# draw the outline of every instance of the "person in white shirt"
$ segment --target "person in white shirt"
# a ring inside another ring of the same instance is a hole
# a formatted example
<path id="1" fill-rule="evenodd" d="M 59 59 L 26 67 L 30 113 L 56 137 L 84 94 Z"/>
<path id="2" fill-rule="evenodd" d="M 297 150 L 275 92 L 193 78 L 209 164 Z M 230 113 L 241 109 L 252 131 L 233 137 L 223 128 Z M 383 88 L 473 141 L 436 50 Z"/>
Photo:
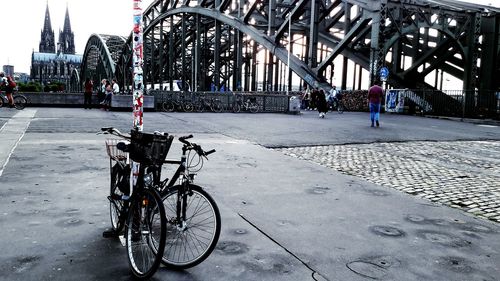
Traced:
<path id="1" fill-rule="evenodd" d="M 115 95 L 119 94 L 120 91 L 119 86 L 116 79 L 113 79 L 112 81 L 113 95 Z"/>
<path id="2" fill-rule="evenodd" d="M 333 107 L 334 105 L 335 100 L 338 92 L 335 85 L 334 85 L 327 95 L 326 99 L 328 106 L 329 107 Z"/>

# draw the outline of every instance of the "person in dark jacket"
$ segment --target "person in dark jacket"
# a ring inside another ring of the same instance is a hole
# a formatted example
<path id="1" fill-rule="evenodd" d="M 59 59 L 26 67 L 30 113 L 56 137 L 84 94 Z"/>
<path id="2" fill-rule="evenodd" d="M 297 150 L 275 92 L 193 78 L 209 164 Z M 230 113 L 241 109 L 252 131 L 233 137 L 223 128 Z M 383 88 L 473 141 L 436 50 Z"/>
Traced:
<path id="1" fill-rule="evenodd" d="M 325 94 L 322 88 L 318 91 L 317 89 L 316 100 L 316 104 L 319 115 L 320 118 L 324 118 L 328 110 L 328 107 Z"/>

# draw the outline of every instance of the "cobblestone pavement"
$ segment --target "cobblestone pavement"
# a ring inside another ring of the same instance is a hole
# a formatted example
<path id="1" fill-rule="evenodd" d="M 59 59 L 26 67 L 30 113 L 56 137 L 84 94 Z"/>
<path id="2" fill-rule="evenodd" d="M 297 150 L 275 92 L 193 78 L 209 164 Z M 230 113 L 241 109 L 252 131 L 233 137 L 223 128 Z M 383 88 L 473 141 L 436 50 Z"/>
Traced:
<path id="1" fill-rule="evenodd" d="M 279 148 L 283 153 L 300 159 L 309 160 L 349 175 L 360 177 L 376 184 L 389 187 L 453 207 L 458 208 L 474 215 L 500 223 L 500 141 L 455 141 L 441 142 L 417 141 L 415 142 L 336 145 L 307 147 Z"/>

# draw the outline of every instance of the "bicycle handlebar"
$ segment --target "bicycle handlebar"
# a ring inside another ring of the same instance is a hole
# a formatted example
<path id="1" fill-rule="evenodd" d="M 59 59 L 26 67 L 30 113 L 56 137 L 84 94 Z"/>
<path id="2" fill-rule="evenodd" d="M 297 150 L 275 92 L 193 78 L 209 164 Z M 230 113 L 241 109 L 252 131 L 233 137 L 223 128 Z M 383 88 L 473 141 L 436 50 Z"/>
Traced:
<path id="1" fill-rule="evenodd" d="M 185 140 L 193 137 L 193 135 L 191 134 L 187 136 L 182 136 L 178 138 L 180 142 L 184 144 L 189 146 L 190 145 L 192 144 L 188 141 Z"/>
<path id="2" fill-rule="evenodd" d="M 131 137 L 128 135 L 122 133 L 117 129 L 113 127 L 102 127 L 101 130 L 104 134 L 110 134 L 121 137 L 126 139 L 130 139 Z"/>
<path id="3" fill-rule="evenodd" d="M 209 151 L 204 151 L 200 145 L 187 141 L 187 139 L 189 139 L 193 137 L 193 136 L 191 133 L 190 135 L 179 137 L 178 140 L 182 143 L 183 143 L 186 150 L 195 150 L 198 155 L 203 156 L 204 156 L 206 159 L 208 155 L 213 153 L 217 151 L 214 149 L 213 149 Z"/>

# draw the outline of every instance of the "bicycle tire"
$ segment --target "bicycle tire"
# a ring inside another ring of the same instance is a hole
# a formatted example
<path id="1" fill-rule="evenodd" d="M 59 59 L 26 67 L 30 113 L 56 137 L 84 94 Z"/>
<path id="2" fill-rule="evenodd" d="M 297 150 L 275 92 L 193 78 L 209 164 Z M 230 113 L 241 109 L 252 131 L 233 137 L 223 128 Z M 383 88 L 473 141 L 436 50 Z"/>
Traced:
<path id="1" fill-rule="evenodd" d="M 0 108 L 3 106 L 4 102 L 4 100 L 2 96 L 0 94 Z"/>
<path id="2" fill-rule="evenodd" d="M 234 104 L 233 107 L 233 112 L 235 113 L 239 113 L 241 111 L 241 107 L 240 104 Z"/>
<path id="3" fill-rule="evenodd" d="M 337 110 L 339 114 L 342 114 L 344 111 L 344 107 L 343 103 L 339 102 L 341 103 L 338 103 L 338 105 Z"/>
<path id="4" fill-rule="evenodd" d="M 165 207 L 167 219 L 167 233 L 165 251 L 161 262 L 166 266 L 172 269 L 179 270 L 189 268 L 197 265 L 206 259 L 214 249 L 218 241 L 221 228 L 221 219 L 218 207 L 212 197 L 199 186 L 190 184 L 189 187 L 188 199 L 186 213 L 187 220 L 183 223 L 181 228 L 176 221 L 176 210 L 178 191 L 183 186 L 177 185 L 170 188 L 162 199 Z"/>
<path id="5" fill-rule="evenodd" d="M 25 97 L 21 95 L 17 95 L 13 97 L 14 103 L 15 108 L 19 110 L 23 110 L 26 107 L 27 101 L 26 97 Z"/>
<path id="6" fill-rule="evenodd" d="M 138 193 L 136 198 L 131 202 L 126 227 L 126 242 L 127 254 L 130 268 L 135 277 L 142 279 L 148 279 L 155 273 L 160 265 L 164 251 L 165 246 L 166 228 L 166 223 L 165 210 L 161 198 L 156 190 L 152 189 L 144 189 Z"/>
<path id="7" fill-rule="evenodd" d="M 194 105 L 190 102 L 186 102 L 185 104 L 184 102 L 183 108 L 185 112 L 193 112 L 194 108 Z"/>
<path id="8" fill-rule="evenodd" d="M 213 102 L 211 106 L 211 110 L 214 112 L 219 113 L 223 111 L 223 109 L 222 102 L 220 100 L 217 100 L 213 101 Z"/>
<path id="9" fill-rule="evenodd" d="M 119 185 L 129 182 L 130 172 L 130 165 L 123 167 L 117 162 L 112 168 L 111 180 L 110 187 L 110 216 L 112 229 L 117 233 L 119 233 L 122 231 L 126 217 L 123 214 L 123 209 L 127 207 L 127 202 L 121 199 L 124 194 Z"/>
<path id="10" fill-rule="evenodd" d="M 203 102 L 199 102 L 194 105 L 196 106 L 194 106 L 196 111 L 201 113 L 204 112 L 205 108 L 205 106 Z"/>
<path id="11" fill-rule="evenodd" d="M 170 101 L 165 101 L 167 102 L 163 102 L 162 107 L 162 108 L 164 112 L 173 112 L 175 108 L 175 107 L 174 103 Z"/>
<path id="12" fill-rule="evenodd" d="M 259 107 L 257 103 L 251 102 L 249 105 L 249 111 L 252 113 L 254 113 L 258 112 Z"/>

